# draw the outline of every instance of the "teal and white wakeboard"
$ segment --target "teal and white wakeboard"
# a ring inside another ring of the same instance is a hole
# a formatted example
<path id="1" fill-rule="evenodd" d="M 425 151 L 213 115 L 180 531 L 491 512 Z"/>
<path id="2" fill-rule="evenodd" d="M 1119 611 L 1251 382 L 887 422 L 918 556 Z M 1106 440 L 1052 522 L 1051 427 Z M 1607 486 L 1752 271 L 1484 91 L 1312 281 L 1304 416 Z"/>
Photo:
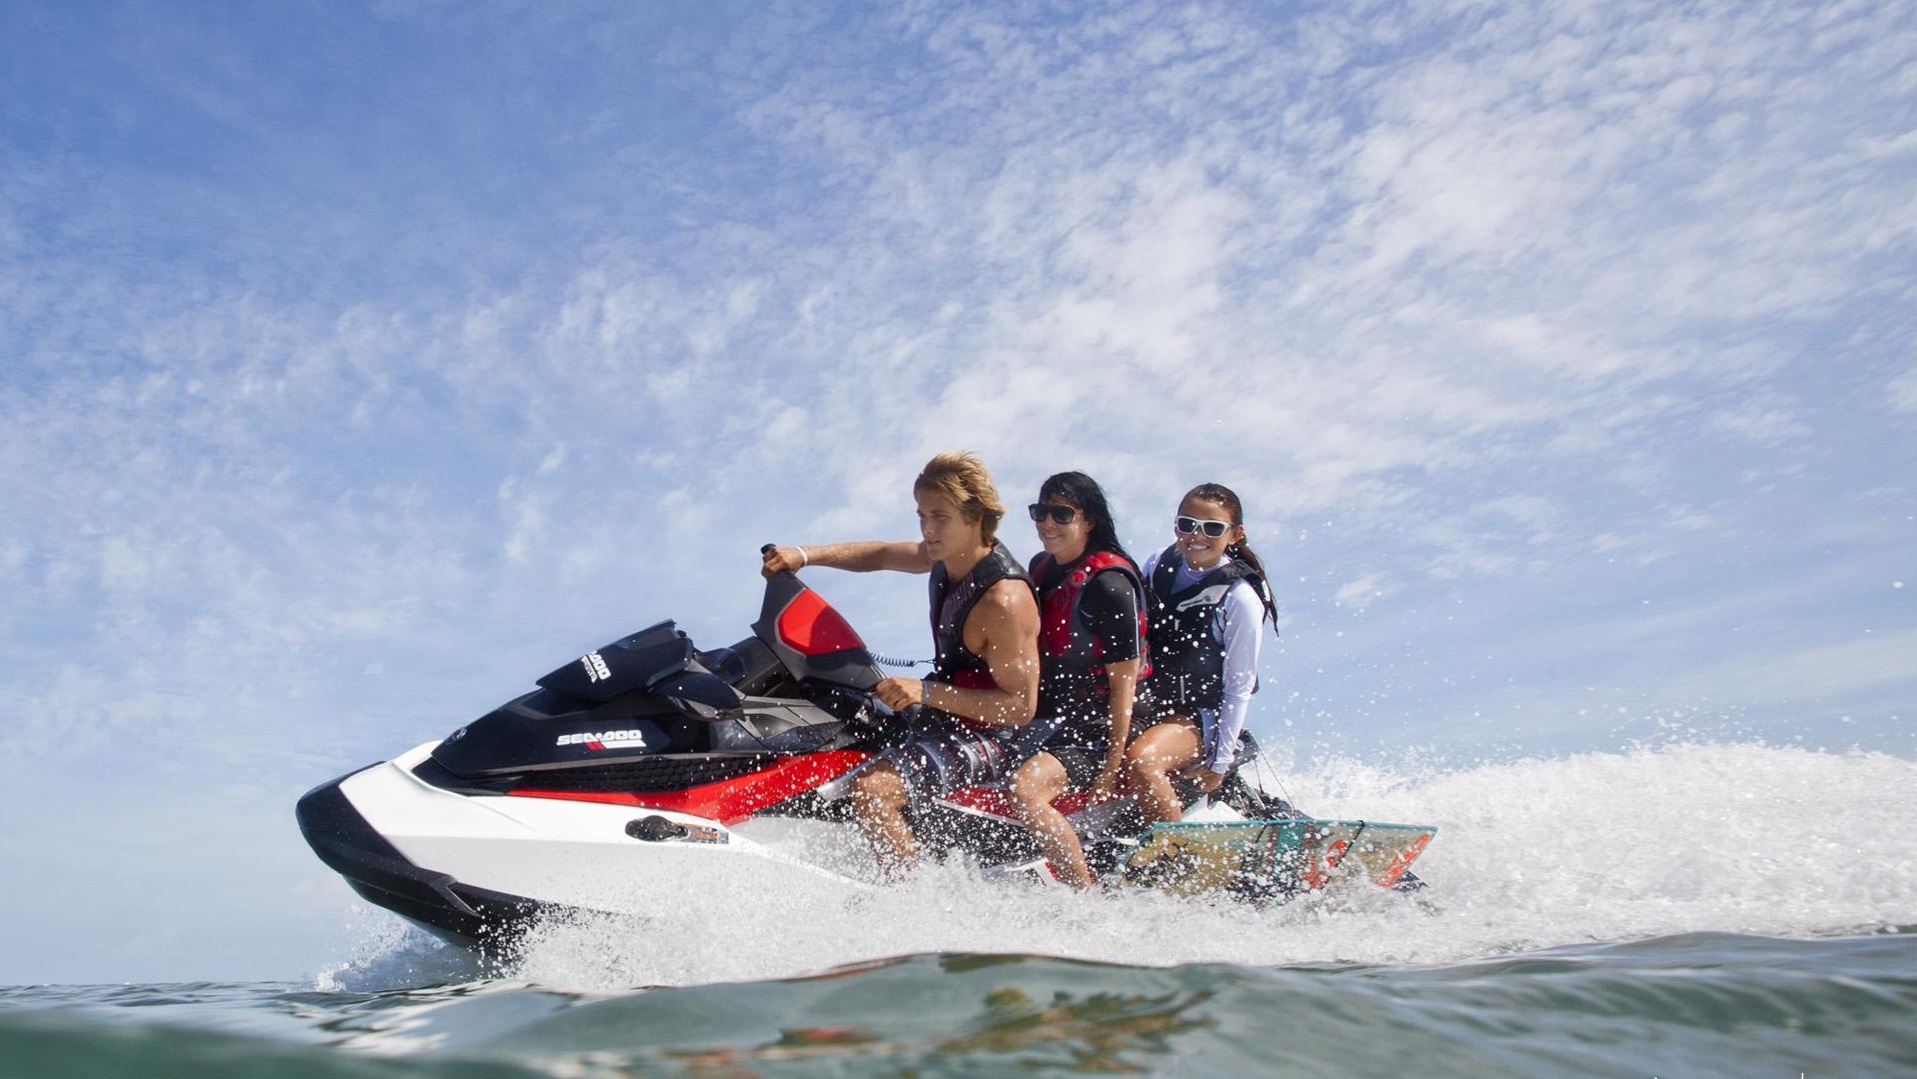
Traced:
<path id="1" fill-rule="evenodd" d="M 1386 888 L 1402 887 L 1409 867 L 1435 835 L 1436 827 L 1364 821 L 1293 818 L 1220 822 L 1159 822 L 1146 831 L 1124 865 L 1123 879 L 1128 883 L 1156 887 L 1182 896 L 1216 892 L 1263 900 L 1281 900 L 1325 886 L 1334 878 L 1361 873 L 1374 884 Z"/>

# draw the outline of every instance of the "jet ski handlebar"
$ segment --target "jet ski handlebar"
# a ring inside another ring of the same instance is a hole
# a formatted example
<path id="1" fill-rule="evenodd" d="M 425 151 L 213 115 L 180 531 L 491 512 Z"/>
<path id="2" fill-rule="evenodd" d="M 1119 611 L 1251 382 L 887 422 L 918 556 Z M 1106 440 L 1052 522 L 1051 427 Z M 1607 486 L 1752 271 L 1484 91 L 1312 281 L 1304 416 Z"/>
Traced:
<path id="1" fill-rule="evenodd" d="M 751 629 L 793 676 L 869 693 L 884 678 L 864 642 L 847 620 L 822 596 L 787 569 L 771 570 L 768 564 L 761 614 Z M 768 543 L 760 548 L 767 557 L 777 548 Z"/>
<path id="2" fill-rule="evenodd" d="M 783 569 L 767 574 L 766 596 L 759 621 L 753 627 L 795 674 L 822 679 L 859 693 L 878 714 L 912 721 L 923 709 L 917 703 L 893 710 L 873 690 L 887 676 L 878 664 L 907 667 L 926 661 L 893 661 L 870 651 L 852 627 L 824 598 L 800 581 L 795 572 Z M 768 542 L 760 548 L 762 556 L 769 556 L 778 546 Z"/>

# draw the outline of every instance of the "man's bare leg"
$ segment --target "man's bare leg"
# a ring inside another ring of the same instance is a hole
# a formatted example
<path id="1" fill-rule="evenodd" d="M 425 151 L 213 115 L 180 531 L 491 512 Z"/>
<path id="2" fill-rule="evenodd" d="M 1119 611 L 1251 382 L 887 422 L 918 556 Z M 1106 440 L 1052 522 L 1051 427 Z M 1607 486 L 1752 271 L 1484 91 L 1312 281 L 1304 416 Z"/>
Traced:
<path id="1" fill-rule="evenodd" d="M 1170 722 L 1153 726 L 1132 743 L 1127 752 L 1125 768 L 1146 826 L 1161 821 L 1179 821 L 1182 816 L 1182 806 L 1170 779 L 1171 774 L 1191 764 L 1196 760 L 1201 747 L 1198 729 L 1186 722 Z"/>
<path id="2" fill-rule="evenodd" d="M 882 873 L 888 878 L 895 878 L 918 865 L 919 849 L 914 833 L 902 813 L 910 795 L 903 777 L 889 761 L 878 761 L 865 769 L 854 780 L 851 793 L 853 810 L 859 826 L 872 847 Z"/>
<path id="3" fill-rule="evenodd" d="M 1068 790 L 1069 780 L 1063 765 L 1049 753 L 1041 752 L 1021 765 L 1014 775 L 1012 792 L 1022 817 L 1061 881 L 1076 888 L 1085 888 L 1094 883 L 1084 856 L 1082 845 L 1073 827 L 1063 814 L 1051 805 L 1051 801 Z"/>

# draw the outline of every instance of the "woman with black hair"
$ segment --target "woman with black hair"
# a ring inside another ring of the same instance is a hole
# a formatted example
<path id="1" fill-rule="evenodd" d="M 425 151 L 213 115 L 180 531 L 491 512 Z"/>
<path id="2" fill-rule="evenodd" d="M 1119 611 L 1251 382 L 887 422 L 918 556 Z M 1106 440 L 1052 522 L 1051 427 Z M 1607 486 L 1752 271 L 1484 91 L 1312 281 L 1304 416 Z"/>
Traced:
<path id="1" fill-rule="evenodd" d="M 1126 773 L 1146 824 L 1179 820 L 1183 810 L 1171 779 L 1190 780 L 1203 794 L 1215 793 L 1233 767 L 1238 742 L 1257 683 L 1256 671 L 1266 617 L 1277 628 L 1276 611 L 1261 563 L 1246 540 L 1242 504 L 1233 490 L 1208 482 L 1192 489 L 1181 501 L 1174 522 L 1174 544 L 1147 560 L 1143 573 L 1148 588 L 1150 631 L 1156 669 L 1146 684 L 1165 719 L 1141 733 L 1127 753 Z"/>
<path id="2" fill-rule="evenodd" d="M 1034 751 L 1016 771 L 1010 788 L 1021 815 L 1061 881 L 1079 888 L 1094 882 L 1073 826 L 1051 802 L 1071 789 L 1089 790 L 1091 805 L 1111 798 L 1121 775 L 1141 678 L 1150 672 L 1144 648 L 1145 617 L 1143 582 L 1135 563 L 1119 543 L 1108 503 L 1100 486 L 1082 472 L 1064 472 L 1047 479 L 1029 510 L 1044 550 L 1032 560 L 1029 571 L 1038 591 L 1040 611 L 1040 685 L 1036 718 L 1028 726 L 1020 748 Z"/>

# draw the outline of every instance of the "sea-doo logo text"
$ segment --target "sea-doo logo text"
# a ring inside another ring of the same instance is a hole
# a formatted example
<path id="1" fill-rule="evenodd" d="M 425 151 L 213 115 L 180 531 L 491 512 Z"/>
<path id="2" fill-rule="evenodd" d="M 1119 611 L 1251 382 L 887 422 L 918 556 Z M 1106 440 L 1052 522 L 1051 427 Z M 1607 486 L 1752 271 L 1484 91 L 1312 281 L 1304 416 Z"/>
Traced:
<path id="1" fill-rule="evenodd" d="M 590 681 L 595 683 L 611 678 L 611 673 L 607 664 L 598 652 L 594 651 L 585 655 L 581 661 Z"/>
<path id="2" fill-rule="evenodd" d="M 633 743 L 644 745 L 646 741 L 646 732 L 639 729 L 618 729 L 599 732 L 584 732 L 562 735 L 556 740 L 556 746 L 562 747 L 572 745 L 585 744 L 594 749 L 603 748 L 605 744 L 623 745 Z"/>

